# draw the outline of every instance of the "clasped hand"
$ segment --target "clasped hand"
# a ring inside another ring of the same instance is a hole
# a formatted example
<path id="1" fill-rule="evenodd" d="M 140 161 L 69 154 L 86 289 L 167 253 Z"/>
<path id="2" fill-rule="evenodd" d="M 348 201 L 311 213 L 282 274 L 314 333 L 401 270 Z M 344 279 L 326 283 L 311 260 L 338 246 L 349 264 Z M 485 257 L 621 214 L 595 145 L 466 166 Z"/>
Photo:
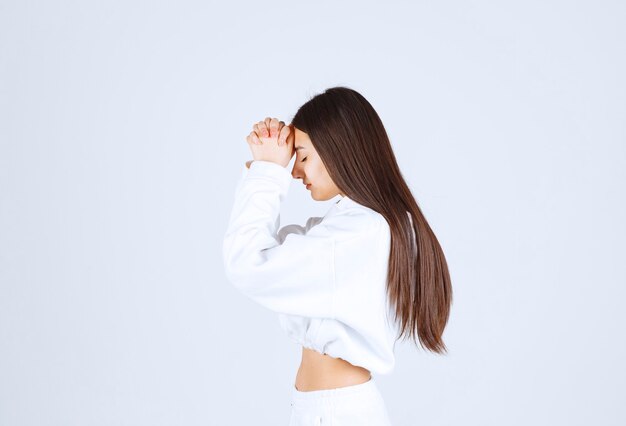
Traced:
<path id="1" fill-rule="evenodd" d="M 295 130 L 292 125 L 287 125 L 283 122 L 275 118 L 266 117 L 264 121 L 260 121 L 253 125 L 253 131 L 245 138 L 248 144 L 252 153 L 254 160 L 271 161 L 286 168 L 295 152 L 294 147 Z"/>

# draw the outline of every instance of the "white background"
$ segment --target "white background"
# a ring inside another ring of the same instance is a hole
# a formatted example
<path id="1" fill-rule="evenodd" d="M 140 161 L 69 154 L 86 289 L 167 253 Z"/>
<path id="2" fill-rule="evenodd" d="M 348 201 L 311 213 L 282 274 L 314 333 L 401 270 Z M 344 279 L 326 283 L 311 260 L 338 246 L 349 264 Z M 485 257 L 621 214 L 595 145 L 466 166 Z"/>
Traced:
<path id="1" fill-rule="evenodd" d="M 226 281 L 221 262 L 221 243 L 242 164 L 251 157 L 245 138 L 255 122 L 272 115 L 288 122 L 301 104 L 330 86 L 345 85 L 359 91 L 372 103 L 385 124 L 404 176 L 446 253 L 455 296 L 444 339 L 451 351 L 446 357 L 423 352 L 408 341 L 396 344 L 397 366 L 391 375 L 376 377 L 394 425 L 626 425 L 625 311 L 626 247 L 626 5 L 619 1 L 464 1 L 376 2 L 32 1 L 0 1 L 0 425 L 287 425 L 290 395 L 302 350 L 280 330 L 276 314 L 243 297 Z M 282 226 L 324 213 L 334 201 L 314 202 L 300 181 L 294 181 L 284 207 Z"/>

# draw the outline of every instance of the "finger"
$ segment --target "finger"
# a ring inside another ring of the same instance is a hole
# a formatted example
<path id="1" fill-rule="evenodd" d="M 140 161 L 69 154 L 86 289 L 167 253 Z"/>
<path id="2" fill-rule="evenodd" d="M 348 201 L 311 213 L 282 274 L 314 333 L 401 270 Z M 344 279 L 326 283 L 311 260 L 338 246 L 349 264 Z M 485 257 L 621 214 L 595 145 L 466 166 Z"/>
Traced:
<path id="1" fill-rule="evenodd" d="M 289 134 L 290 132 L 290 128 L 287 126 L 283 126 L 280 131 L 278 139 L 278 143 L 280 147 L 280 145 L 285 145 Z"/>
<path id="2" fill-rule="evenodd" d="M 278 129 L 279 135 L 280 133 L 285 126 L 286 125 L 284 121 L 279 121 Z"/>
<path id="3" fill-rule="evenodd" d="M 270 131 L 270 137 L 277 137 L 279 128 L 278 129 L 279 121 L 277 118 L 271 118 L 270 123 L 270 127 L 269 125 Z"/>
<path id="4" fill-rule="evenodd" d="M 271 117 L 266 117 L 264 121 L 263 122 L 268 132 L 267 137 L 270 137 L 270 131 Z"/>
<path id="5" fill-rule="evenodd" d="M 262 133 L 258 133 L 259 136 L 268 137 L 270 137 L 270 133 L 268 124 L 266 121 L 262 121 L 258 123 Z"/>
<path id="6" fill-rule="evenodd" d="M 257 134 L 258 133 L 252 132 L 251 132 L 250 136 L 255 144 L 262 145 L 262 143 L 260 139 Z"/>
<path id="7" fill-rule="evenodd" d="M 295 145 L 295 126 L 293 126 L 290 122 L 290 124 L 286 126 L 289 128 L 289 133 L 287 136 L 286 142 L 290 144 Z"/>
<path id="8" fill-rule="evenodd" d="M 286 141 L 288 145 L 290 145 L 294 150 L 294 154 L 295 152 L 295 134 L 296 134 L 294 126 L 289 126 L 290 130 L 290 132 L 288 136 Z"/>
<path id="9" fill-rule="evenodd" d="M 281 145 L 281 138 L 280 136 L 283 131 L 283 129 L 285 126 L 285 125 L 284 121 L 279 121 L 278 126 L 278 144 Z M 285 140 L 283 138 L 282 140 L 283 144 Z"/>
<path id="10" fill-rule="evenodd" d="M 261 122 L 256 123 L 253 127 L 253 128 L 257 135 L 258 136 L 268 137 L 269 133 L 265 127 L 265 123 L 261 121 Z"/>

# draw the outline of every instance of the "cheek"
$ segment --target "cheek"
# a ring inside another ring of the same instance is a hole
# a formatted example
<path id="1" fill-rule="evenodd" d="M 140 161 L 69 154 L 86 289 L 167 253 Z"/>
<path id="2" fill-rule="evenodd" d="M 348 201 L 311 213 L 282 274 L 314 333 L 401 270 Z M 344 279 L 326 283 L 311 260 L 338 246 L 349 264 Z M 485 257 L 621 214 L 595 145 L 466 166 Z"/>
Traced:
<path id="1" fill-rule="evenodd" d="M 318 180 L 324 177 L 325 173 L 325 169 L 321 163 L 322 162 L 317 161 L 315 162 L 311 162 L 308 167 L 308 171 L 311 176 L 315 176 Z"/>
<path id="2" fill-rule="evenodd" d="M 315 170 L 315 174 L 318 180 L 327 183 L 330 181 L 330 177 L 327 172 L 325 168 L 321 163 Z"/>

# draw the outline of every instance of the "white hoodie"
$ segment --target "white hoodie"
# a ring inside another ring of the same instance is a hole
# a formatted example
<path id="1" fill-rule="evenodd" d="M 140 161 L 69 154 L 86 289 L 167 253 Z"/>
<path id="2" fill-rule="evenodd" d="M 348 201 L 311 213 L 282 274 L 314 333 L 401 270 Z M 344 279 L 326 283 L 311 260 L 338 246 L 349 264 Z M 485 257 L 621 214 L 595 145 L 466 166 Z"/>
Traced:
<path id="1" fill-rule="evenodd" d="M 239 291 L 256 302 L 277 313 L 281 326 L 291 339 L 303 346 L 367 369 L 374 374 L 387 374 L 393 370 L 395 361 L 394 352 L 397 331 L 387 304 L 386 285 L 390 243 L 389 225 L 381 214 L 345 196 L 335 203 L 323 217 L 310 217 L 304 226 L 292 224 L 280 228 L 280 206 L 287 194 L 292 178 L 290 171 L 276 163 L 257 160 L 252 162 L 249 169 L 245 165 L 235 192 L 234 202 L 223 244 L 223 258 L 226 276 Z"/>

